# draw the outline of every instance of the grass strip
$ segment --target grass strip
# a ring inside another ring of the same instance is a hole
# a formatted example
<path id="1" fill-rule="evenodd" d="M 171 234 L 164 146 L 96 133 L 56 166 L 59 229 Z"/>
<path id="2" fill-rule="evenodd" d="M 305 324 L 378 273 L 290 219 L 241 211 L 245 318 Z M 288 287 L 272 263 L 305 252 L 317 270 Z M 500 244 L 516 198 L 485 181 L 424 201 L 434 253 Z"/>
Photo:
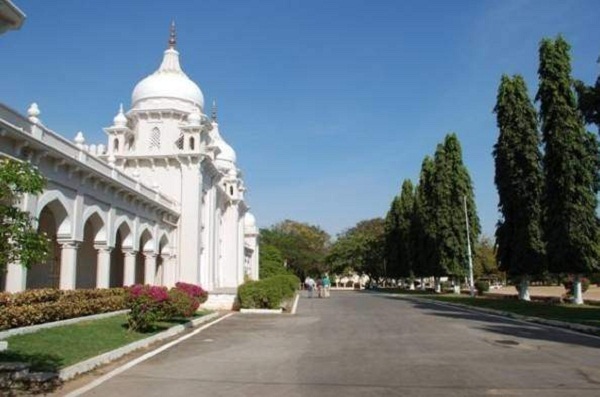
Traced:
<path id="1" fill-rule="evenodd" d="M 188 322 L 191 319 L 181 318 L 156 323 L 154 329 L 148 332 L 137 332 L 128 330 L 126 313 L 111 317 L 88 321 L 52 328 L 43 329 L 34 333 L 14 336 L 7 338 L 9 349 L 0 353 L 0 361 L 16 361 L 30 363 L 34 371 L 55 371 L 95 356 L 118 348 L 168 329 L 176 325 Z M 198 311 L 194 318 L 208 314 L 211 311 Z"/>
<path id="2" fill-rule="evenodd" d="M 588 305 L 556 304 L 537 302 L 531 302 L 508 299 L 502 299 L 482 297 L 478 297 L 472 298 L 468 296 L 434 295 L 426 295 L 425 298 L 441 302 L 456 303 L 470 306 L 491 309 L 513 313 L 525 316 L 536 317 L 549 320 L 554 320 L 600 327 L 600 307 Z"/>

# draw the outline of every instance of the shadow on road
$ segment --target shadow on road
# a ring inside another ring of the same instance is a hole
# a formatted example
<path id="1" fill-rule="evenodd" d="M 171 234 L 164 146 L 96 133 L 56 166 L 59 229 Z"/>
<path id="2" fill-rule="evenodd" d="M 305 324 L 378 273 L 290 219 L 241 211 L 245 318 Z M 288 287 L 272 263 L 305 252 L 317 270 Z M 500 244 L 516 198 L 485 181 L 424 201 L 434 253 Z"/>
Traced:
<path id="1" fill-rule="evenodd" d="M 477 313 L 462 310 L 458 308 L 443 306 L 426 302 L 415 301 L 409 298 L 397 297 L 380 294 L 372 294 L 372 296 L 383 299 L 388 299 L 401 301 L 412 306 L 427 315 L 437 316 L 470 321 L 480 323 L 474 327 L 484 331 L 491 332 L 503 335 L 528 339 L 548 341 L 558 343 L 564 343 L 600 349 L 600 338 L 581 334 L 577 334 L 557 328 L 536 325 L 536 324 L 527 325 L 510 319 L 487 315 L 484 313 Z"/>

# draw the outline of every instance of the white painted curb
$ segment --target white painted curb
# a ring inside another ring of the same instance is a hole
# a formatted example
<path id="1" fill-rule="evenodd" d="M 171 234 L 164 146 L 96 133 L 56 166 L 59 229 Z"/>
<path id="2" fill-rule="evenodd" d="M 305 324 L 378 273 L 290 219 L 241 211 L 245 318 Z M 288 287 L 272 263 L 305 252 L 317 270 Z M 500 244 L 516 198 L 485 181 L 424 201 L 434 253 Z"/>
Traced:
<path id="1" fill-rule="evenodd" d="M 298 304 L 300 296 L 300 293 L 296 293 L 296 294 L 293 306 L 292 307 L 291 314 L 294 315 L 296 314 Z"/>
<path id="2" fill-rule="evenodd" d="M 199 328 L 192 332 L 166 344 L 131 361 L 96 379 L 92 382 L 66 395 L 65 397 L 77 397 L 89 391 L 110 379 L 116 376 L 138 364 L 164 351 L 197 334 L 215 324 L 233 315 L 235 313 L 230 313 L 217 319 Z"/>
<path id="3" fill-rule="evenodd" d="M 146 347 L 155 342 L 171 337 L 180 333 L 187 329 L 192 328 L 198 325 L 212 320 L 220 315 L 219 313 L 213 313 L 193 320 L 186 323 L 169 328 L 169 329 L 154 335 L 91 358 L 68 367 L 64 368 L 59 371 L 59 378 L 64 381 L 71 379 L 78 375 L 89 371 L 99 366 L 113 361 L 135 350 Z"/>
<path id="4" fill-rule="evenodd" d="M 16 335 L 28 334 L 31 333 L 36 332 L 42 329 L 50 328 L 77 323 L 82 321 L 95 320 L 103 318 L 111 317 L 117 315 L 129 312 L 129 309 L 112 312 L 74 318 L 34 325 L 11 329 L 0 332 L 0 340 Z"/>
<path id="5" fill-rule="evenodd" d="M 249 309 L 242 308 L 241 310 L 240 308 L 240 313 L 251 314 L 282 314 L 283 312 L 282 308 L 278 309 L 265 309 L 247 308 Z"/>

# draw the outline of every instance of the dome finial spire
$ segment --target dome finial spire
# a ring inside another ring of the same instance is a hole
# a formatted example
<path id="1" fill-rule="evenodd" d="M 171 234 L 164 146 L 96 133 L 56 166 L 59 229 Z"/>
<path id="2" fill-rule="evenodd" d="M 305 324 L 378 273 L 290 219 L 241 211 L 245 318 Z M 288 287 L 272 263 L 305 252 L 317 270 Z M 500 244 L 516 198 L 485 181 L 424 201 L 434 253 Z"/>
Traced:
<path id="1" fill-rule="evenodd" d="M 176 21 L 172 20 L 170 28 L 170 35 L 168 43 L 169 44 L 169 48 L 174 49 L 176 45 L 176 33 L 175 22 Z"/>
<path id="2" fill-rule="evenodd" d="M 211 118 L 213 122 L 217 122 L 217 107 L 216 100 L 213 99 L 212 107 L 212 111 Z"/>

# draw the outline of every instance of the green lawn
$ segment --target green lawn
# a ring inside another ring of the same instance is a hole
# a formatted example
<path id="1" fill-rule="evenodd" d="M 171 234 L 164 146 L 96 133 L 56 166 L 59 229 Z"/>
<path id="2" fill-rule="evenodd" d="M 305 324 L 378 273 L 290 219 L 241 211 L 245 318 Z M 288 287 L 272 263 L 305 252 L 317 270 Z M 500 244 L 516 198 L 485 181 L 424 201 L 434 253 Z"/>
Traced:
<path id="1" fill-rule="evenodd" d="M 175 325 L 187 322 L 190 319 L 175 319 L 164 322 L 157 323 L 153 331 L 144 333 L 128 331 L 127 326 L 127 314 L 115 316 L 96 320 L 84 321 L 74 324 L 41 330 L 34 333 L 14 336 L 7 339 L 9 347 L 8 351 L 0 352 L 0 361 L 20 361 L 32 363 L 32 369 L 40 371 L 54 371 L 147 337 L 167 329 Z M 199 311 L 195 317 L 206 315 L 210 311 Z"/>
<path id="2" fill-rule="evenodd" d="M 480 307 L 504 311 L 518 314 L 546 319 L 596 326 L 600 327 L 600 307 L 588 305 L 554 304 L 536 302 L 527 302 L 510 299 L 500 299 L 480 297 L 475 298 L 471 298 L 467 296 L 456 296 L 446 295 L 442 296 L 430 295 L 425 298 L 443 302 L 458 303 L 471 306 Z"/>

